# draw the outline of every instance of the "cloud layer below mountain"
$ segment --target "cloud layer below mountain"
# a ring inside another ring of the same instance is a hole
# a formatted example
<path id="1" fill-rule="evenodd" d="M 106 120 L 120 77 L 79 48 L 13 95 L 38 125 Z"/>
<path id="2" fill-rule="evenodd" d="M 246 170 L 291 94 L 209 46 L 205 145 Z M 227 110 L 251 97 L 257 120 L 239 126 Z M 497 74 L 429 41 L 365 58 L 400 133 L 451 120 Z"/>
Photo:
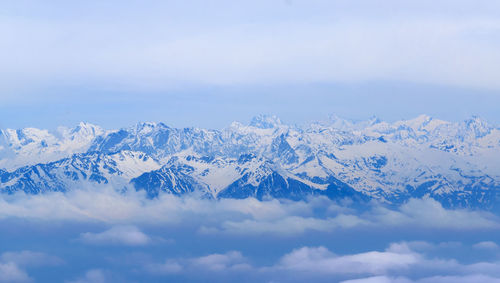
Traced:
<path id="1" fill-rule="evenodd" d="M 418 227 L 430 229 L 458 230 L 485 229 L 496 230 L 500 228 L 500 219 L 490 212 L 462 209 L 445 209 L 437 201 L 430 199 L 413 199 L 398 208 L 391 209 L 375 202 L 366 205 L 361 208 L 356 208 L 347 201 L 336 202 L 322 197 L 312 198 L 307 201 L 268 200 L 260 201 L 252 198 L 211 200 L 190 196 L 179 197 L 162 193 L 157 199 L 147 199 L 143 193 L 131 191 L 120 193 L 109 187 L 91 187 L 63 193 L 56 192 L 37 195 L 28 195 L 21 193 L 10 195 L 0 195 L 0 218 L 18 218 L 48 221 L 76 221 L 96 223 L 121 224 L 176 225 L 183 223 L 192 223 L 199 226 L 198 233 L 261 234 L 289 235 L 302 233 L 309 231 L 330 232 L 341 229 L 384 227 Z M 123 242 L 146 244 L 149 238 L 126 226 L 116 230 L 110 230 L 100 234 L 82 234 L 82 241 L 96 242 L 114 239 Z M 116 235 L 126 235 L 119 240 Z"/>
<path id="2" fill-rule="evenodd" d="M 312 198 L 306 201 L 260 201 L 253 199 L 224 199 L 216 201 L 189 196 L 179 197 L 164 195 L 152 200 L 137 192 L 119 193 L 108 187 L 94 187 L 62 193 L 2 195 L 0 201 L 0 225 L 3 230 L 0 241 L 12 243 L 0 249 L 0 276 L 10 282 L 23 282 L 51 280 L 74 282 L 112 282 L 181 280 L 198 281 L 215 280 L 225 282 L 240 278 L 245 282 L 260 281 L 300 282 L 306 280 L 321 282 L 342 281 L 353 282 L 471 282 L 478 280 L 485 282 L 499 282 L 500 258 L 498 233 L 500 221 L 497 216 L 488 212 L 461 209 L 451 210 L 430 199 L 413 200 L 397 208 L 388 208 L 374 202 L 358 208 L 348 201 L 335 202 L 325 198 Z"/>

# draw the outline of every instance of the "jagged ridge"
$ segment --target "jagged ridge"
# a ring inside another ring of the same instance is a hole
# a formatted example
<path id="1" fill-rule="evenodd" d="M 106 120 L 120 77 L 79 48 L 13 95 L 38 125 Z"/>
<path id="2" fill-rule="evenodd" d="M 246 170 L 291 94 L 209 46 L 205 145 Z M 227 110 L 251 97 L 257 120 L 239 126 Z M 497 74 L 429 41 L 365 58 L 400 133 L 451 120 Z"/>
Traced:
<path id="1" fill-rule="evenodd" d="M 221 131 L 195 128 L 176 129 L 161 123 L 141 123 L 129 128 L 109 131 L 83 122 L 74 129 L 60 128 L 54 132 L 30 128 L 18 130 L 2 130 L 0 141 L 0 165 L 7 169 L 1 171 L 0 189 L 4 192 L 24 191 L 30 193 L 50 191 L 64 191 L 90 182 L 145 190 L 151 198 L 162 192 L 176 194 L 199 192 L 208 197 L 241 197 L 302 199 L 311 195 L 326 195 L 332 198 L 351 197 L 359 200 L 369 198 L 396 204 L 413 197 L 433 197 L 448 206 L 497 206 L 500 183 L 500 129 L 476 117 L 460 123 L 451 123 L 423 115 L 413 119 L 388 123 L 375 118 L 359 122 L 351 121 L 332 116 L 327 120 L 303 126 L 285 125 L 276 116 L 260 116 L 254 118 L 248 126 L 236 122 Z"/>

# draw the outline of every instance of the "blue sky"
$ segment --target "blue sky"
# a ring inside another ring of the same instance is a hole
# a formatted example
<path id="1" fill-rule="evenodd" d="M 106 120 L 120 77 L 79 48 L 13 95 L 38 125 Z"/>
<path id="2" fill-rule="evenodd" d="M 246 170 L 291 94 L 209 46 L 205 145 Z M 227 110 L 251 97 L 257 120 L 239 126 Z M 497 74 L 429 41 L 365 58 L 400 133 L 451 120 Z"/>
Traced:
<path id="1" fill-rule="evenodd" d="M 323 118 L 332 113 L 355 119 L 363 119 L 375 115 L 388 120 L 412 117 L 422 113 L 450 120 L 461 120 L 476 114 L 494 123 L 500 123 L 496 108 L 500 101 L 500 39 L 500 3 L 492 1 L 300 1 L 86 1 L 78 3 L 63 1 L 21 1 L 4 4 L 0 13 L 0 61 L 0 127 L 17 127 L 32 126 L 53 128 L 59 125 L 72 125 L 83 119 L 112 129 L 145 120 L 162 121 L 174 126 L 196 126 L 220 128 L 234 120 L 247 121 L 254 115 L 261 113 L 276 114 L 286 121 L 297 122 Z"/>

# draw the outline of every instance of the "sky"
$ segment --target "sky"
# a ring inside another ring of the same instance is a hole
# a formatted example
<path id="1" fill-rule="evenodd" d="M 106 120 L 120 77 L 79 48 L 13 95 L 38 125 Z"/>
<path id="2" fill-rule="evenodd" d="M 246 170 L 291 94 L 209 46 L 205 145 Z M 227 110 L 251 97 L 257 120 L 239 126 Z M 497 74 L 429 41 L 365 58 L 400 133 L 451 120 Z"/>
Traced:
<path id="1" fill-rule="evenodd" d="M 246 122 L 256 114 L 274 114 L 291 123 L 321 119 L 333 114 L 353 119 L 365 119 L 374 115 L 389 121 L 414 117 L 423 113 L 442 119 L 457 121 L 476 115 L 499 125 L 500 119 L 496 105 L 500 104 L 500 16 L 500 2 L 483 0 L 399 1 L 392 0 L 376 1 L 323 1 L 281 0 L 259 1 L 85 1 L 79 2 L 19 0 L 3 3 L 0 17 L 0 128 L 73 126 L 81 120 L 112 128 L 127 126 L 138 121 L 161 121 L 176 127 L 197 126 L 211 128 L 222 128 L 234 120 Z"/>
<path id="2" fill-rule="evenodd" d="M 273 114 L 290 123 L 324 119 L 331 114 L 358 120 L 376 116 L 389 121 L 412 118 L 422 114 L 456 122 L 477 115 L 500 126 L 500 1 L 490 0 L 307 0 L 202 1 L 104 0 L 73 1 L 61 0 L 4 0 L 0 12 L 0 128 L 76 126 L 82 120 L 110 129 L 128 126 L 139 121 L 157 121 L 176 127 L 222 128 L 234 121 L 248 122 L 256 114 Z M 235 282 L 333 282 L 356 283 L 500 282 L 500 215 L 496 212 L 456 208 L 449 210 L 431 198 L 413 199 L 395 208 L 372 202 L 357 204 L 318 197 L 300 201 L 241 199 L 211 200 L 163 194 L 148 200 L 143 192 L 132 190 L 121 191 L 104 184 L 30 196 L 20 192 L 0 196 L 0 282 Z"/>

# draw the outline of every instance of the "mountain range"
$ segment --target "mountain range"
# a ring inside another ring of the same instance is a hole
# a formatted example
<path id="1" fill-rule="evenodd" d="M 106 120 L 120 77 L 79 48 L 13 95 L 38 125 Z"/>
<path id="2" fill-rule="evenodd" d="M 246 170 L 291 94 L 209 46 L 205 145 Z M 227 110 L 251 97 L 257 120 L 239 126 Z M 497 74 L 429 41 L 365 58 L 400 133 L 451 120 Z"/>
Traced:
<path id="1" fill-rule="evenodd" d="M 460 122 L 449 122 L 422 115 L 414 119 L 388 123 L 375 118 L 364 121 L 353 121 L 332 116 L 326 120 L 298 126 L 282 123 L 276 116 L 255 116 L 248 125 L 235 122 L 221 130 L 194 128 L 174 128 L 162 123 L 138 123 L 132 127 L 115 130 L 106 130 L 98 126 L 83 122 L 73 128 L 61 127 L 53 131 L 32 128 L 0 130 L 0 192 L 7 193 L 23 192 L 33 194 L 55 191 L 63 192 L 91 185 L 111 185 L 118 190 L 132 189 L 146 192 L 148 197 L 154 198 L 161 194 L 198 194 L 208 198 L 241 198 L 254 197 L 258 199 L 280 198 L 298 200 L 314 195 L 322 195 L 334 199 L 350 199 L 361 202 L 374 200 L 396 206 L 412 198 L 430 197 L 437 200 L 447 207 L 500 208 L 500 128 L 476 117 Z"/>

